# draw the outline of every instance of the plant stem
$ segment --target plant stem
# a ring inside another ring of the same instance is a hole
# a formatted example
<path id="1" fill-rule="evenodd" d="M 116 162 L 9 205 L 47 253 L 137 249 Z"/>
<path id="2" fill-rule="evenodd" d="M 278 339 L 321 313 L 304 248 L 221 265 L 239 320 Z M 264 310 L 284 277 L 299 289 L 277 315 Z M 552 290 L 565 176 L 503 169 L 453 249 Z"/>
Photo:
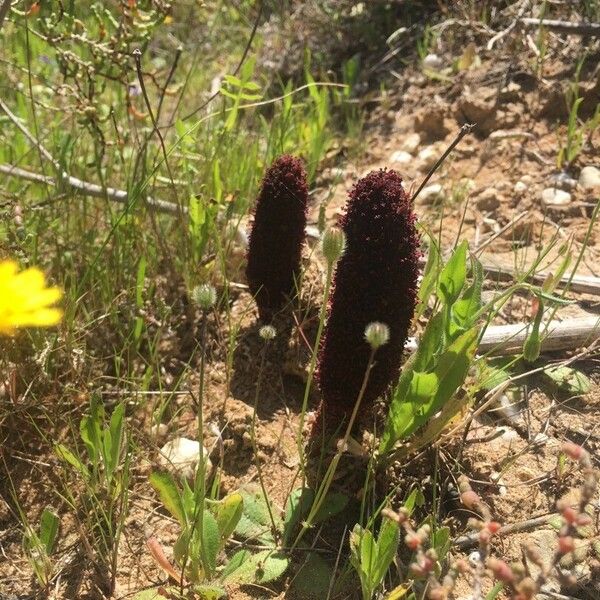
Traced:
<path id="1" fill-rule="evenodd" d="M 319 321 L 315 343 L 312 350 L 308 376 L 305 387 L 303 400 L 297 437 L 297 443 L 301 469 L 303 473 L 304 479 L 306 479 L 305 468 L 305 460 L 304 451 L 302 443 L 302 435 L 309 396 L 314 376 L 319 348 L 325 321 L 326 314 L 333 275 L 334 263 L 328 262 L 326 278 L 322 304 L 320 310 L 319 317 Z"/>
<path id="2" fill-rule="evenodd" d="M 271 506 L 264 482 L 261 465 L 258 456 L 258 446 L 256 442 L 256 416 L 262 378 L 269 342 L 269 340 L 265 340 L 265 344 L 263 348 L 255 395 L 251 427 L 251 443 L 255 459 L 255 464 L 257 471 L 259 482 L 267 508 L 272 528 L 273 537 L 277 541 L 279 535 L 273 514 Z"/>
<path id="3" fill-rule="evenodd" d="M 337 452 L 328 467 L 322 482 L 319 487 L 310 511 L 292 547 L 294 549 L 305 533 L 311 526 L 322 505 L 331 486 L 337 467 L 346 447 L 350 434 L 358 413 L 368 382 L 376 351 L 372 348 L 361 387 L 343 438 L 338 444 Z"/>

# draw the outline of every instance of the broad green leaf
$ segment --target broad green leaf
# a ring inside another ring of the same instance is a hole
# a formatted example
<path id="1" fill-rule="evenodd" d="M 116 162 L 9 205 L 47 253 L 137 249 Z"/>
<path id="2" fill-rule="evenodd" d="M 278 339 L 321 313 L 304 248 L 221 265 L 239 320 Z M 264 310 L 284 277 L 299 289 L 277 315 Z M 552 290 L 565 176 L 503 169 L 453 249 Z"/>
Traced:
<path id="1" fill-rule="evenodd" d="M 40 519 L 40 528 L 39 539 L 44 548 L 47 555 L 51 555 L 54 549 L 60 524 L 60 519 L 51 509 L 45 508 L 42 513 Z"/>
<path id="2" fill-rule="evenodd" d="M 215 508 L 214 515 L 218 526 L 220 537 L 220 548 L 222 549 L 227 541 L 234 531 L 243 513 L 243 498 L 241 494 L 237 493 L 232 493 L 218 503 Z"/>
<path id="3" fill-rule="evenodd" d="M 200 599 L 205 600 L 218 600 L 227 597 L 227 591 L 217 586 L 201 584 L 202 585 L 194 585 L 193 588 L 194 592 L 198 595 Z"/>
<path id="4" fill-rule="evenodd" d="M 549 378 L 552 382 L 559 390 L 571 395 L 582 395 L 587 393 L 591 390 L 592 382 L 585 374 L 578 370 L 567 366 L 556 366 L 544 370 L 544 375 Z"/>
<path id="5" fill-rule="evenodd" d="M 414 403 L 422 403 L 424 404 L 432 400 L 437 392 L 439 385 L 438 377 L 436 373 L 427 373 L 415 371 L 411 380 L 407 397 L 407 401 Z"/>
<path id="6" fill-rule="evenodd" d="M 72 466 L 82 475 L 85 480 L 89 480 L 90 476 L 89 470 L 83 462 L 70 450 L 62 444 L 55 444 L 55 451 L 58 457 L 64 460 Z"/>
<path id="7" fill-rule="evenodd" d="M 405 585 L 399 585 L 390 592 L 388 596 L 386 596 L 385 600 L 402 600 L 406 595 L 410 587 Z"/>
<path id="8" fill-rule="evenodd" d="M 328 594 L 331 582 L 335 575 L 331 566 L 317 552 L 311 552 L 307 557 L 305 562 L 296 574 L 291 585 L 300 598 L 307 600 L 322 600 L 326 598 Z"/>
<path id="9" fill-rule="evenodd" d="M 121 454 L 123 439 L 124 420 L 125 408 L 124 404 L 120 403 L 114 410 L 111 416 L 109 428 L 110 442 L 110 452 L 107 452 L 105 459 L 107 463 L 107 468 L 110 474 L 114 473 L 118 466 Z"/>
<path id="10" fill-rule="evenodd" d="M 150 483 L 158 494 L 164 506 L 179 522 L 182 527 L 186 526 L 187 521 L 181 494 L 171 474 L 166 472 L 154 472 L 149 477 Z"/>
<path id="11" fill-rule="evenodd" d="M 432 544 L 433 547 L 436 551 L 439 562 L 443 561 L 446 555 L 450 548 L 451 543 L 450 534 L 450 529 L 447 527 L 442 527 L 437 529 L 433 535 Z"/>
<path id="12" fill-rule="evenodd" d="M 294 490 L 290 495 L 286 506 L 284 520 L 283 543 L 288 544 L 296 533 L 303 519 L 307 516 L 314 501 L 314 490 L 305 487 Z"/>
<path id="13" fill-rule="evenodd" d="M 238 568 L 230 572 L 227 576 L 222 578 L 225 583 L 253 583 L 263 585 L 281 577 L 288 567 L 290 562 L 289 557 L 282 553 L 274 550 L 265 550 L 249 556 L 245 556 L 243 561 L 239 564 Z"/>
<path id="14" fill-rule="evenodd" d="M 322 522 L 343 511 L 348 502 L 348 497 L 344 494 L 337 492 L 332 492 L 330 491 L 319 508 L 314 518 L 313 523 L 314 524 Z"/>
<path id="15" fill-rule="evenodd" d="M 464 240 L 454 251 L 452 255 L 442 270 L 439 280 L 439 292 L 443 299 L 446 305 L 450 305 L 456 301 L 459 297 L 464 285 L 466 277 L 466 255 L 468 247 L 468 243 Z"/>
<path id="16" fill-rule="evenodd" d="M 172 597 L 168 590 L 162 587 L 157 587 L 140 591 L 140 592 L 135 593 L 131 600 L 168 600 Z"/>
<path id="17" fill-rule="evenodd" d="M 203 564 L 208 575 L 212 576 L 216 570 L 216 564 L 217 558 L 220 548 L 220 534 L 218 525 L 214 516 L 206 509 L 202 516 L 202 526 L 201 553 Z M 197 532 L 200 528 L 200 521 L 198 517 L 196 528 Z"/>
<path id="18" fill-rule="evenodd" d="M 415 371 L 428 371 L 433 368 L 437 354 L 442 349 L 442 345 L 444 341 L 444 312 L 440 311 L 431 317 L 419 341 L 418 347 L 415 354 L 414 367 Z"/>
<path id="19" fill-rule="evenodd" d="M 251 552 L 246 549 L 241 549 L 232 556 L 227 563 L 220 576 L 220 579 L 224 581 L 236 570 L 245 562 L 251 557 Z"/>
<path id="20" fill-rule="evenodd" d="M 464 329 L 468 329 L 475 323 L 471 322 L 481 307 L 481 298 L 483 279 L 483 268 L 481 264 L 474 256 L 472 259 L 472 268 L 473 282 L 462 295 L 459 300 L 452 305 L 452 314 L 457 324 Z"/>
<path id="21" fill-rule="evenodd" d="M 378 587 L 383 580 L 397 552 L 400 535 L 399 525 L 396 521 L 389 519 L 383 519 L 377 542 L 377 561 L 372 576 L 372 580 L 373 588 Z"/>
<path id="22" fill-rule="evenodd" d="M 86 446 L 91 461 L 97 466 L 99 462 L 102 445 L 102 435 L 101 424 L 104 419 L 104 410 L 101 398 L 96 394 L 92 394 L 90 410 L 90 414 L 82 419 L 80 423 L 80 435 Z"/>
<path id="23" fill-rule="evenodd" d="M 272 526 L 267 505 L 260 488 L 250 489 L 246 488 L 239 491 L 243 498 L 243 513 L 235 529 L 237 534 L 246 539 L 253 539 L 266 544 L 274 544 L 274 539 L 271 530 Z M 281 520 L 276 511 L 273 511 L 273 515 L 276 521 L 276 525 L 280 528 L 282 524 Z"/>

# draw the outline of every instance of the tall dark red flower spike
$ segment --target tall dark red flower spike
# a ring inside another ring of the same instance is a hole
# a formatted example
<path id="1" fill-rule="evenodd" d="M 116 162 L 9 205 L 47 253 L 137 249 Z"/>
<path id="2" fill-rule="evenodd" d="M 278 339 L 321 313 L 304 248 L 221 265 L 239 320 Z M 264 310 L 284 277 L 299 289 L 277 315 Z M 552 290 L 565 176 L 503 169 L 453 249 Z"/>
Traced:
<path id="1" fill-rule="evenodd" d="M 318 420 L 329 429 L 336 428 L 351 415 L 361 389 L 371 350 L 364 337 L 366 325 L 377 320 L 389 326 L 389 342 L 378 349 L 361 405 L 361 412 L 365 412 L 398 374 L 403 350 L 417 301 L 417 280 L 419 272 L 419 238 L 410 201 L 403 188 L 401 176 L 393 170 L 372 171 L 357 183 L 350 194 L 340 225 L 346 235 L 346 250 L 337 265 L 330 302 L 328 319 L 319 355 L 318 378 L 323 399 Z"/>
<path id="2" fill-rule="evenodd" d="M 261 321 L 270 322 L 274 314 L 283 307 L 287 299 L 294 291 L 295 279 L 300 271 L 301 252 L 305 236 L 306 216 L 308 197 L 305 169 L 301 160 L 289 155 L 282 155 L 273 163 L 264 176 L 254 212 L 254 220 L 250 235 L 246 273 L 250 290 L 256 300 Z"/>

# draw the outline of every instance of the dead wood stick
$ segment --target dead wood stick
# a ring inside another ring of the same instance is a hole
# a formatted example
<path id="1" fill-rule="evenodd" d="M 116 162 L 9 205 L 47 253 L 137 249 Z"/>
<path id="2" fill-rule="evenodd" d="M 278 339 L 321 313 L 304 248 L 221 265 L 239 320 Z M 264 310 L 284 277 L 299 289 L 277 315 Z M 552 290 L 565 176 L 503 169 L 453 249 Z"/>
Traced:
<path id="1" fill-rule="evenodd" d="M 541 352 L 581 348 L 590 344 L 600 338 L 600 317 L 586 317 L 566 319 L 562 321 L 552 321 L 542 325 L 540 329 L 541 337 Z M 520 352 L 530 330 L 530 324 L 521 323 L 507 325 L 489 326 L 484 333 L 478 349 L 479 354 L 508 355 Z"/>
<path id="2" fill-rule="evenodd" d="M 592 276 L 566 274 L 561 277 L 558 283 L 559 288 L 568 287 L 572 291 L 579 293 L 584 293 L 594 295 L 600 295 L 600 278 Z M 483 263 L 483 267 L 486 277 L 494 279 L 498 281 L 514 281 L 517 275 L 512 271 L 496 265 Z M 541 284 L 545 281 L 548 276 L 548 272 L 540 272 L 529 275 L 526 279 L 531 282 Z"/>
<path id="3" fill-rule="evenodd" d="M 557 514 L 550 514 L 548 515 L 542 516 L 503 526 L 498 531 L 496 535 L 506 535 L 531 530 L 549 523 L 554 518 L 560 516 Z M 474 533 L 458 537 L 453 542 L 453 546 L 458 548 L 461 550 L 465 550 L 471 547 L 478 545 L 479 541 L 479 532 L 474 532 Z"/>
<path id="4" fill-rule="evenodd" d="M 541 19 L 525 17 L 520 19 L 520 23 L 529 27 L 537 27 L 542 26 L 554 31 L 576 35 L 585 35 L 600 36 L 600 23 L 580 22 L 579 23 L 559 20 Z"/>
<path id="5" fill-rule="evenodd" d="M 8 13 L 11 7 L 11 0 L 3 0 L 0 4 L 0 29 L 1 31 L 6 16 Z"/>
<path id="6" fill-rule="evenodd" d="M 64 173 L 61 182 L 67 184 L 72 190 L 80 192 L 88 196 L 100 198 L 106 198 L 127 205 L 130 200 L 128 192 L 110 187 L 103 187 L 99 185 L 87 182 Z M 60 186 L 54 178 L 6 164 L 0 164 L 0 172 L 5 174 L 38 183 L 42 183 L 54 187 Z M 186 210 L 171 202 L 151 198 L 147 197 L 144 202 L 147 207 L 158 212 L 173 214 L 180 214 Z"/>

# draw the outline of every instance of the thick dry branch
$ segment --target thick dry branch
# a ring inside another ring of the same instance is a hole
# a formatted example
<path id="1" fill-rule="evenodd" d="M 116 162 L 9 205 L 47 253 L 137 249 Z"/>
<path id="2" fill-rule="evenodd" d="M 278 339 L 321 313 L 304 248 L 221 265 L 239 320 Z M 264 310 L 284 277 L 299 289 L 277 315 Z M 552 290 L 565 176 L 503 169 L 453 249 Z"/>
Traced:
<path id="1" fill-rule="evenodd" d="M 558 283 L 558 288 L 563 288 L 567 287 L 574 292 L 595 295 L 600 295 L 600 277 L 566 274 L 563 275 Z M 483 264 L 484 274 L 490 279 L 501 281 L 513 281 L 517 278 L 514 272 L 505 268 L 490 264 Z M 548 273 L 544 272 L 539 272 L 526 277 L 527 281 L 541 285 L 548 278 Z"/>
<path id="2" fill-rule="evenodd" d="M 70 187 L 73 191 L 77 191 L 88 196 L 100 198 L 106 198 L 126 205 L 131 201 L 128 192 L 110 187 L 105 188 L 99 185 L 84 181 L 63 172 L 62 183 Z M 19 178 L 56 187 L 59 185 L 54 178 L 6 164 L 0 164 L 0 173 Z M 174 203 L 148 197 L 143 201 L 147 207 L 155 211 L 171 214 L 181 214 L 187 212 L 185 208 L 181 208 Z"/>
<path id="3" fill-rule="evenodd" d="M 576 35 L 585 35 L 600 36 L 600 23 L 579 22 L 581 23 L 566 21 L 545 19 L 527 18 L 521 18 L 520 21 L 523 25 L 530 27 L 537 27 L 542 26 L 554 31 Z"/>
<path id="4" fill-rule="evenodd" d="M 566 319 L 562 321 L 552 321 L 540 327 L 541 340 L 541 351 L 555 351 L 580 348 L 600 339 L 600 317 L 586 317 Z M 531 324 L 518 323 L 507 325 L 491 326 L 487 328 L 479 345 L 478 351 L 480 354 L 505 355 L 515 354 L 521 351 L 530 331 Z"/>

